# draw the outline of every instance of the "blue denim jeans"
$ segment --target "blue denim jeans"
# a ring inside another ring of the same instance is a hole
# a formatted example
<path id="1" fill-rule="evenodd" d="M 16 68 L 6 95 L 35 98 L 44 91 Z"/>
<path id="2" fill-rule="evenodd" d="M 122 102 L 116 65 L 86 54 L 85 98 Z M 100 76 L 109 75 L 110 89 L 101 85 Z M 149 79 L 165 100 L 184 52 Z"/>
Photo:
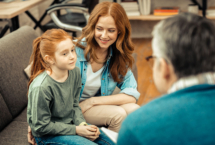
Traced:
<path id="1" fill-rule="evenodd" d="M 101 133 L 98 138 L 94 141 L 90 141 L 90 140 L 80 136 L 76 135 L 71 135 L 57 136 L 53 136 L 49 135 L 42 137 L 34 137 L 36 141 L 37 145 L 98 145 L 96 144 L 103 145 L 115 145 L 115 143 L 100 130 L 100 134 Z"/>

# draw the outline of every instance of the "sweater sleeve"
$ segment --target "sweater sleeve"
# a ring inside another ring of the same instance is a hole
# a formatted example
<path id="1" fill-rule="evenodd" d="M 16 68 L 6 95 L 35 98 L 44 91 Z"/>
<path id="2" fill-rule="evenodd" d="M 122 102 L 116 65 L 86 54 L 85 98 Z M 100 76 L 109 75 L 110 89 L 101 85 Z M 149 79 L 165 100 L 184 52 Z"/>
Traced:
<path id="1" fill-rule="evenodd" d="M 85 122 L 86 122 L 82 113 L 82 111 L 79 105 L 79 101 L 81 88 L 81 78 L 80 71 L 77 67 L 76 77 L 77 75 L 76 80 L 77 88 L 75 93 L 73 94 L 75 95 L 74 98 L 75 96 L 74 101 L 74 107 L 73 105 L 75 113 L 74 114 L 73 121 L 76 126 L 80 125 L 80 123 Z"/>
<path id="2" fill-rule="evenodd" d="M 55 122 L 51 121 L 51 112 L 49 107 L 51 106 L 52 98 L 51 94 L 42 87 L 37 87 L 32 90 L 31 91 L 29 95 L 28 104 L 29 111 L 28 112 L 28 122 L 32 130 L 33 135 L 38 136 L 42 136 L 47 134 L 52 135 L 75 135 L 76 133 L 76 129 L 75 125 L 67 124 L 60 122 Z"/>
<path id="3" fill-rule="evenodd" d="M 117 141 L 117 145 L 129 145 L 133 144 L 131 145 L 135 144 L 133 145 L 139 144 L 143 144 L 145 143 L 140 143 L 139 140 L 139 138 L 134 135 L 135 134 L 133 133 L 137 131 L 133 129 L 131 129 L 131 126 L 134 124 L 130 122 L 130 119 L 129 122 L 127 118 L 122 124 L 118 135 Z M 140 138 L 141 136 L 143 134 L 140 134 Z"/>

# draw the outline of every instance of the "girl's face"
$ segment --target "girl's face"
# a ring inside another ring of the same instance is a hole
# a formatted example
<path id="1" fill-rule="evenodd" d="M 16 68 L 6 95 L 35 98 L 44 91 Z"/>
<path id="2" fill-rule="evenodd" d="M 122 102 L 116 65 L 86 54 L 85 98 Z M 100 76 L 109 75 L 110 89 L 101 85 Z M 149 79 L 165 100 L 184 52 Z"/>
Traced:
<path id="1" fill-rule="evenodd" d="M 96 24 L 95 29 L 95 36 L 94 36 L 96 41 L 102 50 L 103 49 L 108 49 L 110 45 L 111 45 L 116 41 L 118 34 L 118 30 L 115 24 L 115 22 L 112 16 L 108 15 L 106 16 L 101 16 Z"/>
<path id="2" fill-rule="evenodd" d="M 76 54 L 74 45 L 71 39 L 68 38 L 66 39 L 65 40 L 60 42 L 56 47 L 55 58 L 54 64 L 58 69 L 63 70 L 71 70 L 75 68 L 76 60 L 77 60 L 77 56 Z"/>

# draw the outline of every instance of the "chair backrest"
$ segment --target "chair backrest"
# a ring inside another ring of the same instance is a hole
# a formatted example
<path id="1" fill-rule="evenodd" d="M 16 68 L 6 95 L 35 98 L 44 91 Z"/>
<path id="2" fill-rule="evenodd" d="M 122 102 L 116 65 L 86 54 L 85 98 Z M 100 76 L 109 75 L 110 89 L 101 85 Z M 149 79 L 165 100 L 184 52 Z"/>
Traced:
<path id="1" fill-rule="evenodd" d="M 89 10 L 89 13 L 91 13 L 91 12 L 94 8 L 99 2 L 99 0 L 83 0 L 82 3 L 83 4 L 85 4 Z"/>

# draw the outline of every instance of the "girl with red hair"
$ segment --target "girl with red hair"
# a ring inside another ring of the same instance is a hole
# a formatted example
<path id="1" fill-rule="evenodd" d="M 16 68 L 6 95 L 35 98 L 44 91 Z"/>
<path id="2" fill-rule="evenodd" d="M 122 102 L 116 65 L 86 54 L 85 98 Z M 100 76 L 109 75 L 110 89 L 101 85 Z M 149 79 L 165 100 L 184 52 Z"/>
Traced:
<path id="1" fill-rule="evenodd" d="M 80 94 L 80 106 L 87 122 L 99 126 L 106 126 L 117 133 L 123 120 L 127 115 L 139 107 L 136 103 L 140 95 L 137 89 L 137 84 L 132 72 L 131 71 L 133 60 L 132 54 L 134 49 L 130 36 L 131 36 L 131 27 L 125 11 L 120 4 L 112 2 L 102 2 L 95 7 L 91 13 L 87 25 L 83 29 L 81 37 L 75 41 L 76 46 L 77 58 L 76 66 L 80 68 L 82 80 L 82 86 Z M 121 90 L 118 94 L 112 95 L 113 92 L 116 86 Z"/>
<path id="2" fill-rule="evenodd" d="M 84 118 L 80 107 L 79 106 L 79 97 L 81 89 L 81 81 L 80 70 L 75 66 L 77 58 L 75 50 L 75 45 L 73 44 L 72 37 L 68 35 L 65 31 L 58 29 L 47 30 L 41 37 L 39 37 L 33 41 L 33 52 L 30 59 L 32 63 L 30 80 L 28 86 L 29 89 L 28 94 L 27 121 L 31 128 L 34 137 L 37 144 L 68 144 L 66 145 L 81 144 L 91 145 L 100 144 L 105 144 L 109 145 L 114 143 L 105 135 L 94 125 L 88 125 Z"/>

